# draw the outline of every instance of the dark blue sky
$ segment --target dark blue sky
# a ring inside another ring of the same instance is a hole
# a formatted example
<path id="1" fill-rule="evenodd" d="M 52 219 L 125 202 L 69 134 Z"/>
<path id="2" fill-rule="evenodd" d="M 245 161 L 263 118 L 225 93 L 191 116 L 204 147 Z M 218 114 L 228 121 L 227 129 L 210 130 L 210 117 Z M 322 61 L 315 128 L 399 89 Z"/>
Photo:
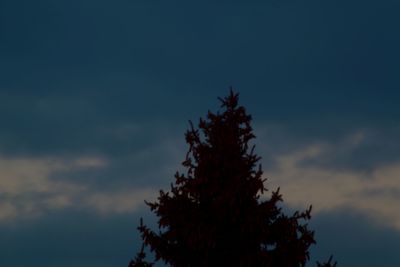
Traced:
<path id="1" fill-rule="evenodd" d="M 341 267 L 360 266 L 399 266 L 400 260 L 397 250 L 400 244 L 400 158 L 398 137 L 400 133 L 400 77 L 400 37 L 398 33 L 400 5 L 398 1 L 318 1 L 278 0 L 266 1 L 167 1 L 106 0 L 56 1 L 0 0 L 0 265 L 10 267 L 32 265 L 64 267 L 99 266 L 126 266 L 138 247 L 136 228 L 139 216 L 145 216 L 150 223 L 154 222 L 143 205 L 143 199 L 152 199 L 160 188 L 167 188 L 185 155 L 184 133 L 190 119 L 195 121 L 209 110 L 218 110 L 218 96 L 225 96 L 232 85 L 241 95 L 241 102 L 253 116 L 253 125 L 257 136 L 256 143 L 270 187 L 281 187 L 287 207 L 302 209 L 313 203 L 314 213 L 311 225 L 315 228 L 318 245 L 312 251 L 312 261 L 325 259 L 334 254 Z"/>

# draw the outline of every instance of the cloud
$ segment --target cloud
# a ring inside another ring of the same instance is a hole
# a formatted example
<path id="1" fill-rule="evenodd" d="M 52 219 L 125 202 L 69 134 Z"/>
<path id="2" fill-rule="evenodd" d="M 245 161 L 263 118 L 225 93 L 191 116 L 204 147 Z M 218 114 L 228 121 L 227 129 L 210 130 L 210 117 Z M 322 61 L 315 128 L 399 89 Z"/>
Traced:
<path id="1" fill-rule="evenodd" d="M 59 172 L 65 172 L 81 168 L 80 159 L 75 162 L 71 162 L 67 160 L 48 158 L 7 158 L 3 156 L 0 160 L 0 204 L 2 207 L 0 210 L 0 220 L 8 220 L 13 219 L 19 216 L 34 215 L 38 215 L 43 211 L 47 209 L 54 209 L 63 208 L 71 205 L 73 201 L 71 198 L 86 189 L 81 185 L 75 183 L 63 181 L 59 181 L 52 179 L 53 175 Z"/>
<path id="2" fill-rule="evenodd" d="M 94 193 L 88 196 L 85 200 L 84 206 L 85 205 L 93 209 L 101 214 L 106 215 L 117 213 L 118 214 L 130 213 L 136 211 L 139 207 L 143 205 L 144 200 L 150 201 L 151 199 L 155 199 L 155 195 L 156 191 L 150 188 L 147 189 L 131 190 L 125 190 L 121 192 L 114 193 Z"/>
<path id="3" fill-rule="evenodd" d="M 51 210 L 59 210 L 69 208 L 78 209 L 87 209 L 104 214 L 116 212 L 119 213 L 127 213 L 135 211 L 143 202 L 144 199 L 149 199 L 152 195 L 150 190 L 137 188 L 130 190 L 128 188 L 106 192 L 100 192 L 92 189 L 82 180 L 73 179 L 74 172 L 81 171 L 90 171 L 102 169 L 109 164 L 107 160 L 103 158 L 94 156 L 83 156 L 73 160 L 62 158 L 12 158 L 0 157 L 0 222 L 10 221 L 22 217 L 35 217 L 40 216 Z M 67 176 L 70 175 L 70 179 L 59 179 L 58 176 Z"/>
<path id="4" fill-rule="evenodd" d="M 74 165 L 78 167 L 89 168 L 95 168 L 104 167 L 107 163 L 105 160 L 105 159 L 97 157 L 84 157 L 77 159 L 74 163 Z"/>
<path id="5" fill-rule="evenodd" d="M 315 143 L 275 157 L 275 167 L 265 174 L 268 178 L 267 187 L 272 188 L 280 187 L 285 203 L 294 208 L 305 208 L 312 204 L 315 213 L 326 212 L 343 209 L 353 209 L 368 215 L 372 219 L 378 222 L 400 230 L 400 214 L 395 203 L 400 202 L 400 161 L 386 164 L 372 165 L 369 171 L 327 167 L 316 162 L 329 156 L 339 150 L 345 150 L 349 151 L 361 145 L 364 137 L 362 132 L 346 137 L 341 144 Z"/>

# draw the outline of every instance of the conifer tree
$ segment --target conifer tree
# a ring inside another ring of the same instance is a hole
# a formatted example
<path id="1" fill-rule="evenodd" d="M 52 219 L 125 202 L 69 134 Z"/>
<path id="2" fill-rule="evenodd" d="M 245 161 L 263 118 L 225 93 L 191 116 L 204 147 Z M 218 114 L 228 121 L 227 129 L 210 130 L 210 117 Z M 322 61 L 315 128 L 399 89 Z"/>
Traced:
<path id="1" fill-rule="evenodd" d="M 143 224 L 142 219 L 139 228 L 144 244 L 154 253 L 156 261 L 163 261 L 171 267 L 251 266 L 272 267 L 303 267 L 309 259 L 309 246 L 315 243 L 313 231 L 308 229 L 307 223 L 310 218 L 311 207 L 303 212 L 296 212 L 290 216 L 284 214 L 278 204 L 283 200 L 279 190 L 271 192 L 270 198 L 266 200 L 260 198 L 267 190 L 258 156 L 254 152 L 254 146 L 249 143 L 255 138 L 250 124 L 251 116 L 247 115 L 244 107 L 238 105 L 238 95 L 231 91 L 230 95 L 221 100 L 221 113 L 208 112 L 207 119 L 200 119 L 197 130 L 190 121 L 190 128 L 185 135 L 189 148 L 183 166 L 188 170 L 183 174 L 177 172 L 169 193 L 161 190 L 157 201 L 150 203 L 146 202 L 158 218 L 159 231 L 153 231 Z M 152 266 L 144 260 L 143 246 L 137 257 L 129 263 L 129 267 Z M 318 266 L 331 266 L 330 262 Z"/>

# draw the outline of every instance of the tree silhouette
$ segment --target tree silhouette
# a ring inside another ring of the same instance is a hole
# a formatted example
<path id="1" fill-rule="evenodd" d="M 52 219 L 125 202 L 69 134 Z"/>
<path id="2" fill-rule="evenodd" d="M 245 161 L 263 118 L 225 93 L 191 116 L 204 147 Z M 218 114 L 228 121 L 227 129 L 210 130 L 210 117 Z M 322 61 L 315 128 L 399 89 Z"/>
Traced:
<path id="1" fill-rule="evenodd" d="M 267 190 L 264 186 L 266 180 L 262 178 L 262 169 L 258 162 L 260 158 L 254 152 L 254 145 L 250 146 L 250 141 L 255 138 L 250 125 L 251 116 L 247 115 L 244 107 L 238 105 L 238 95 L 231 91 L 230 95 L 221 100 L 222 113 L 208 112 L 207 119 L 200 119 L 197 130 L 190 121 L 190 128 L 185 135 L 189 148 L 183 165 L 187 170 L 186 174 L 176 173 L 170 192 L 161 191 L 157 201 L 150 203 L 146 202 L 158 218 L 159 231 L 155 232 L 140 222 L 139 230 L 144 243 L 155 255 L 155 261 L 163 261 L 167 264 L 174 267 L 239 266 L 291 267 L 304 266 L 309 259 L 309 246 L 315 243 L 314 232 L 308 229 L 307 222 L 310 218 L 311 207 L 303 212 L 296 212 L 289 217 L 276 205 L 283 200 L 279 190 L 273 191 L 269 200 L 264 200 L 259 197 Z M 145 261 L 143 247 L 136 258 L 130 262 L 129 267 L 152 266 Z M 330 262 L 317 265 L 327 267 L 332 266 Z"/>

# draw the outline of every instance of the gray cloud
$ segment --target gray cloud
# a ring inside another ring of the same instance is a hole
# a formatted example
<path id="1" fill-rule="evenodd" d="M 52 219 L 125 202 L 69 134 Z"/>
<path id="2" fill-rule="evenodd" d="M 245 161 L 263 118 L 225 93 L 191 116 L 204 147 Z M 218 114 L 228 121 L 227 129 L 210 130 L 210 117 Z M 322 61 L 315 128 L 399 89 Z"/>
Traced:
<path id="1" fill-rule="evenodd" d="M 276 167 L 276 158 L 284 154 L 289 154 L 295 151 L 301 150 L 314 145 L 322 145 L 324 148 L 317 157 L 306 157 L 297 164 L 306 166 L 316 166 L 327 170 L 344 171 L 348 170 L 364 173 L 366 176 L 376 168 L 382 166 L 398 162 L 400 157 L 397 152 L 400 148 L 397 139 L 399 133 L 399 129 L 396 124 L 390 125 L 377 125 L 373 126 L 373 122 L 360 128 L 358 125 L 327 125 L 323 123 L 316 123 L 305 122 L 301 125 L 288 124 L 258 123 L 256 122 L 254 127 L 257 138 L 255 143 L 260 154 L 264 158 L 263 163 L 268 170 Z"/>
<path id="2" fill-rule="evenodd" d="M 370 214 L 369 217 L 385 226 L 400 230 L 400 218 L 395 204 L 400 200 L 400 195 L 395 193 L 399 191 L 400 185 L 400 180 L 398 179 L 400 171 L 400 163 L 396 162 L 384 165 L 372 166 L 369 172 L 350 169 L 327 168 L 317 164 L 304 164 L 304 161 L 312 161 L 321 157 L 334 150 L 329 144 L 317 143 L 301 149 L 293 151 L 287 154 L 279 155 L 275 159 L 276 166 L 268 171 L 267 169 L 265 176 L 268 177 L 267 188 L 274 188 L 280 187 L 285 199 L 285 203 L 289 206 L 303 209 L 312 204 L 316 213 L 348 208 L 366 214 Z M 353 136 L 347 140 L 348 146 L 355 145 L 360 141 L 360 136 Z M 388 191 L 393 193 L 387 195 Z M 379 192 L 372 194 L 368 192 Z"/>
<path id="3" fill-rule="evenodd" d="M 123 213 L 133 213 L 143 206 L 145 199 L 153 200 L 156 190 L 149 186 L 145 187 L 135 184 L 128 187 L 108 187 L 108 190 L 102 190 L 98 187 L 90 186 L 90 183 L 86 182 L 84 176 L 80 179 L 72 178 L 75 171 L 84 170 L 88 173 L 92 170 L 104 169 L 108 162 L 103 158 L 93 157 L 82 157 L 72 160 L 60 158 L 0 158 L 0 224 L 12 224 L 22 218 L 28 220 L 44 216 L 51 211 L 66 210 L 87 211 L 105 215 Z M 57 179 L 60 174 L 69 178 Z"/>

